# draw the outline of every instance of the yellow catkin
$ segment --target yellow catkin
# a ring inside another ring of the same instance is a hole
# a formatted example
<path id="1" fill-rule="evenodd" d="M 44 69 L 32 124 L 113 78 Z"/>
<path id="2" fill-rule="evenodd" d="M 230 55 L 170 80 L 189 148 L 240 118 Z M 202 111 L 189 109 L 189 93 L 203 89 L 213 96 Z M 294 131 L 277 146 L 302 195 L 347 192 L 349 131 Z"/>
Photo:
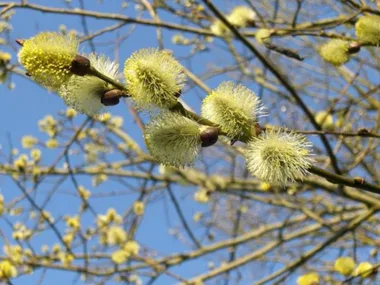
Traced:
<path id="1" fill-rule="evenodd" d="M 374 15 L 367 15 L 369 16 L 364 16 L 360 18 L 357 22 L 355 26 L 356 30 L 356 34 L 359 39 L 361 43 L 367 43 L 376 45 L 380 45 L 380 16 Z"/>
<path id="2" fill-rule="evenodd" d="M 297 279 L 297 285 L 318 285 L 320 279 L 318 274 L 314 272 L 310 272 L 312 273 L 305 274 L 301 276 Z"/>
<path id="3" fill-rule="evenodd" d="M 53 32 L 43 32 L 23 42 L 23 46 L 18 55 L 19 61 L 35 81 L 44 86 L 53 90 L 57 90 L 61 86 L 70 79 L 71 74 L 70 70 L 72 61 L 77 53 L 78 45 L 78 41 L 73 37 L 61 35 Z"/>
<path id="4" fill-rule="evenodd" d="M 350 57 L 348 51 L 350 43 L 346 41 L 338 39 L 333 39 L 322 45 L 319 49 L 319 53 L 324 60 L 336 66 L 340 66 L 349 61 Z"/>
<path id="5" fill-rule="evenodd" d="M 334 267 L 335 271 L 336 271 L 345 276 L 347 276 L 351 275 L 354 270 L 355 266 L 355 261 L 350 257 L 339 257 L 335 262 Z"/>
<path id="6" fill-rule="evenodd" d="M 171 54 L 165 51 L 160 51 L 156 49 L 142 49 L 132 54 L 130 58 L 126 60 L 124 68 L 124 74 L 126 81 L 128 90 L 132 98 L 138 107 L 144 109 L 148 109 L 152 106 L 156 106 L 162 108 L 170 108 L 177 104 L 177 97 L 176 97 L 184 85 L 186 78 L 185 74 L 183 72 L 183 67 L 174 58 Z"/>
<path id="7" fill-rule="evenodd" d="M 147 147 L 151 155 L 161 163 L 167 165 L 178 167 L 182 167 L 193 164 L 201 147 L 201 142 L 199 125 L 194 121 L 175 113 L 168 112 L 155 117 L 146 126 L 144 132 L 144 136 Z"/>
<path id="8" fill-rule="evenodd" d="M 227 17 L 227 20 L 233 25 L 237 27 L 245 27 L 251 23 L 255 20 L 256 14 L 253 10 L 246 6 L 236 6 Z"/>
<path id="9" fill-rule="evenodd" d="M 310 155 L 312 144 L 306 141 L 306 137 L 300 134 L 290 133 L 279 130 L 270 130 L 265 132 L 258 137 L 253 138 L 248 143 L 245 155 L 247 164 L 247 168 L 251 174 L 270 184 L 281 186 L 285 186 L 289 182 L 293 182 L 297 179 L 301 179 L 308 174 L 308 169 L 313 161 Z"/>

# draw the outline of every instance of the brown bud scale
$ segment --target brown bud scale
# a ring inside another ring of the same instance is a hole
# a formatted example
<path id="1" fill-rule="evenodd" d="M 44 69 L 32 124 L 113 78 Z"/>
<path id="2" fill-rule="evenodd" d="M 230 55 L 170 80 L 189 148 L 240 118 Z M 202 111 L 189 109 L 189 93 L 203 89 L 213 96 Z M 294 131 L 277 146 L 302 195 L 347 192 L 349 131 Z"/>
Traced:
<path id="1" fill-rule="evenodd" d="M 76 55 L 74 59 L 72 61 L 70 71 L 74 74 L 79 76 L 83 76 L 89 74 L 91 65 L 89 59 L 80 55 Z"/>
<path id="2" fill-rule="evenodd" d="M 23 46 L 25 40 L 23 39 L 16 39 L 15 41 L 18 45 Z"/>
<path id="3" fill-rule="evenodd" d="M 218 129 L 215 127 L 209 127 L 202 131 L 201 132 L 200 136 L 201 138 L 201 146 L 203 147 L 207 147 L 212 145 L 216 143 L 218 139 Z"/>
<path id="4" fill-rule="evenodd" d="M 351 54 L 355 54 L 359 52 L 361 47 L 361 44 L 358 42 L 353 42 L 351 43 L 350 44 L 350 45 L 348 49 L 348 53 Z"/>
<path id="5" fill-rule="evenodd" d="M 113 106 L 119 104 L 120 100 L 124 93 L 121 90 L 115 89 L 111 90 L 110 90 L 104 93 L 101 98 L 101 103 L 106 106 Z"/>

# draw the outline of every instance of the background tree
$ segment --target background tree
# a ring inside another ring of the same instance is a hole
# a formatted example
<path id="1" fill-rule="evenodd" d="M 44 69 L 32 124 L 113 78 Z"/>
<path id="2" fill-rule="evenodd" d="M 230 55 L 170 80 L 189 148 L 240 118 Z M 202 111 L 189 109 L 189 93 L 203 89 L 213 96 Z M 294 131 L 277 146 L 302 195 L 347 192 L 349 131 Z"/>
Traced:
<path id="1" fill-rule="evenodd" d="M 380 64 L 378 55 L 380 40 L 380 2 L 367 0 L 221 1 L 147 1 L 80 1 L 0 1 L 0 65 L 2 102 L 0 112 L 2 130 L 0 218 L 3 249 L 0 256 L 0 281 L 9 284 L 66 284 L 70 282 L 96 284 L 204 284 L 377 284 L 380 280 L 378 269 L 380 190 L 379 182 Z M 297 176 L 285 176 L 292 168 L 281 160 L 284 151 L 279 152 L 278 168 L 264 160 L 256 164 L 257 152 L 268 146 L 268 138 L 282 128 L 280 149 L 292 142 L 300 146 L 299 155 L 306 156 L 307 142 L 300 143 L 304 134 L 313 146 L 313 156 L 301 168 L 313 173 L 301 179 Z M 155 87 L 153 95 L 171 95 L 154 104 L 170 109 L 165 115 L 143 111 L 150 89 L 141 91 L 136 71 L 142 59 L 148 59 L 158 71 L 172 63 L 171 69 L 158 75 L 174 84 L 172 89 Z M 253 128 L 235 130 L 239 126 L 238 111 L 229 117 L 213 117 L 206 107 L 217 95 L 232 101 L 219 109 L 237 106 L 242 110 L 262 112 L 258 99 L 265 105 L 267 116 L 255 113 Z M 92 76 L 81 77 L 63 72 L 57 75 L 66 84 L 51 81 L 50 75 L 73 60 L 77 53 L 74 37 L 80 40 L 79 52 L 90 58 Z M 156 133 L 165 126 L 170 138 L 180 138 L 185 125 L 187 135 L 195 135 L 196 139 L 175 141 L 172 153 L 164 153 L 167 144 L 160 145 Z M 180 166 L 194 159 L 192 150 L 201 152 L 193 167 L 170 167 L 159 164 L 163 162 Z M 269 183 L 250 174 L 265 166 L 265 176 L 281 184 Z M 119 70 L 106 59 L 90 52 L 107 56 L 121 65 Z M 216 127 L 220 134 L 216 144 L 206 148 L 198 146 L 214 143 Z M 229 84 L 246 86 L 231 92 Z M 195 121 L 208 127 L 198 132 Z M 54 58 L 56 50 L 68 57 Z M 52 31 L 63 35 L 39 34 L 46 31 Z M 245 161 L 247 144 L 251 157 Z M 105 105 L 116 105 L 105 110 L 100 109 Z M 127 84 L 123 84 L 123 70 Z"/>

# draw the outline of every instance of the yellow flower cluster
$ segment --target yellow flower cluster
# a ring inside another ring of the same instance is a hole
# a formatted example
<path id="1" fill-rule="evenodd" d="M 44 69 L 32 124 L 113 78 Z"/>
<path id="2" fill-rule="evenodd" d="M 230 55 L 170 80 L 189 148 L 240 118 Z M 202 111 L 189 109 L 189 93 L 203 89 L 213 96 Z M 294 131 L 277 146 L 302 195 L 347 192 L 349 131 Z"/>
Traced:
<path id="1" fill-rule="evenodd" d="M 333 39 L 319 47 L 319 53 L 324 60 L 336 66 L 340 66 L 349 61 L 350 57 L 350 55 L 348 51 L 349 50 L 350 42 L 339 39 Z"/>
<path id="2" fill-rule="evenodd" d="M 156 49 L 142 49 L 132 54 L 130 58 L 126 60 L 124 68 L 124 74 L 126 81 L 128 90 L 133 100 L 139 108 L 148 109 L 153 106 L 156 106 L 162 108 L 170 108 L 177 104 L 177 96 L 184 84 L 186 79 L 182 66 L 177 62 L 171 54 L 165 51 L 161 51 Z"/>
<path id="3" fill-rule="evenodd" d="M 64 266 L 69 266 L 74 260 L 75 259 L 73 255 L 69 253 L 64 252 L 60 252 L 58 255 L 59 258 L 61 262 Z"/>
<path id="4" fill-rule="evenodd" d="M 32 230 L 28 229 L 26 226 L 20 223 L 16 223 L 13 228 L 14 230 L 13 234 L 12 235 L 15 240 L 28 240 L 32 235 Z"/>
<path id="5" fill-rule="evenodd" d="M 241 27 L 245 27 L 248 25 L 253 23 L 256 17 L 256 13 L 253 10 L 246 6 L 236 6 L 227 17 L 227 20 L 233 25 L 240 28 Z"/>
<path id="6" fill-rule="evenodd" d="M 321 111 L 317 113 L 315 117 L 316 122 L 323 128 L 328 129 L 332 129 L 334 126 L 333 116 L 329 113 L 325 111 Z"/>
<path id="7" fill-rule="evenodd" d="M 362 43 L 368 43 L 376 45 L 380 45 L 380 16 L 376 15 L 367 15 L 362 17 L 360 17 L 355 26 L 356 30 L 356 34 L 359 39 Z"/>
<path id="8" fill-rule="evenodd" d="M 58 90 L 63 84 L 67 82 L 72 74 L 70 70 L 72 62 L 77 53 L 78 45 L 78 41 L 73 37 L 61 35 L 51 32 L 44 32 L 24 41 L 21 49 L 18 55 L 20 63 L 24 66 L 26 70 L 32 77 L 35 81 L 44 86 L 53 90 Z"/>
<path id="9" fill-rule="evenodd" d="M 68 108 L 65 113 L 66 117 L 70 119 L 74 118 L 77 114 L 76 110 L 72 108 Z"/>
<path id="10" fill-rule="evenodd" d="M 124 229 L 120 226 L 113 226 L 109 227 L 105 233 L 106 233 L 106 244 L 109 245 L 120 245 L 124 244 L 127 239 L 127 234 Z"/>
<path id="11" fill-rule="evenodd" d="M 374 265 L 369 262 L 362 262 L 355 268 L 356 265 L 354 260 L 350 257 L 339 257 L 335 262 L 334 267 L 335 271 L 345 276 L 361 276 L 362 278 L 366 278 L 370 276 L 373 272 Z"/>
<path id="12" fill-rule="evenodd" d="M 231 35 L 231 31 L 228 28 L 222 21 L 218 20 L 215 20 L 210 27 L 211 32 L 213 32 L 216 36 L 225 37 L 229 36 Z"/>
<path id="13" fill-rule="evenodd" d="M 134 211 L 135 215 L 140 216 L 144 214 L 145 206 L 143 202 L 141 201 L 136 201 L 133 205 L 133 213 Z"/>
<path id="14" fill-rule="evenodd" d="M 12 58 L 11 54 L 8 54 L 10 53 L 0 51 L 0 63 L 1 61 L 4 65 L 4 63 L 8 63 L 11 59 Z"/>
<path id="15" fill-rule="evenodd" d="M 93 177 L 92 181 L 92 185 L 95 187 L 106 181 L 107 181 L 108 177 L 107 175 L 102 173 L 103 174 L 99 174 Z"/>
<path id="16" fill-rule="evenodd" d="M 354 275 L 356 276 L 360 276 L 363 278 L 365 278 L 371 276 L 373 272 L 374 266 L 369 262 L 361 262 L 357 267 L 355 270 Z"/>
<path id="17" fill-rule="evenodd" d="M 258 29 L 255 35 L 256 40 L 261 44 L 264 44 L 267 40 L 268 42 L 270 35 L 271 37 L 271 31 L 267 29 Z"/>
<path id="18" fill-rule="evenodd" d="M 14 162 L 14 166 L 21 171 L 24 171 L 28 165 L 28 159 L 27 155 L 23 154 L 21 154 Z"/>
<path id="19" fill-rule="evenodd" d="M 28 148 L 26 149 L 33 148 L 34 145 L 38 142 L 37 138 L 36 138 L 32 136 L 24 136 L 22 139 L 22 144 L 23 148 Z"/>
<path id="20" fill-rule="evenodd" d="M 33 159 L 34 163 L 38 163 L 40 161 L 41 157 L 41 151 L 38 149 L 32 149 L 30 153 L 31 158 Z"/>
<path id="21" fill-rule="evenodd" d="M 53 138 L 51 138 L 47 140 L 45 144 L 47 148 L 53 149 L 58 147 L 59 143 L 58 143 L 57 139 Z"/>
<path id="22" fill-rule="evenodd" d="M 104 106 L 101 102 L 101 99 L 104 93 L 114 88 L 112 85 L 95 76 L 89 75 L 82 76 L 72 75 L 67 82 L 68 83 L 62 85 L 58 91 L 59 95 L 63 98 L 66 104 L 79 112 L 92 116 L 94 116 L 104 111 Z M 87 56 L 91 63 L 91 66 L 104 75 L 116 80 L 118 76 L 118 65 L 102 55 L 97 55 L 92 53 Z M 70 116 L 74 116 L 71 111 Z"/>
<path id="23" fill-rule="evenodd" d="M 110 208 L 105 215 L 99 215 L 97 219 L 97 226 L 100 228 L 112 223 L 120 224 L 122 221 L 122 217 L 118 214 L 114 208 Z"/>
<path id="24" fill-rule="evenodd" d="M 237 6 L 232 9 L 232 10 L 230 14 L 226 16 L 226 19 L 233 25 L 238 28 L 243 28 L 251 24 L 253 24 L 256 17 L 256 13 L 253 10 L 246 6 Z M 220 20 L 218 19 L 211 24 L 210 29 L 215 35 L 222 37 L 226 37 L 231 36 L 231 32 L 227 26 Z"/>
<path id="25" fill-rule="evenodd" d="M 144 136 L 147 147 L 151 155 L 160 162 L 167 165 L 178 167 L 183 167 L 187 165 L 190 165 L 194 162 L 201 147 L 201 135 L 200 125 L 192 120 L 176 113 L 169 112 L 165 112 L 153 118 L 146 126 L 144 132 Z"/>
<path id="26" fill-rule="evenodd" d="M 9 261 L 13 263 L 14 265 L 18 265 L 22 264 L 23 260 L 23 250 L 21 246 L 19 245 L 4 245 L 3 250 Z"/>
<path id="27" fill-rule="evenodd" d="M 63 240 L 65 244 L 69 247 L 70 247 L 75 238 L 75 234 L 77 234 L 73 231 L 71 231 L 67 233 L 63 236 Z"/>
<path id="28" fill-rule="evenodd" d="M 58 122 L 50 115 L 48 115 L 38 122 L 38 123 L 40 130 L 46 133 L 51 137 L 55 136 L 58 132 L 59 130 L 58 126 Z"/>
<path id="29" fill-rule="evenodd" d="M 81 198 L 85 200 L 88 200 L 91 195 L 91 192 L 88 190 L 83 186 L 79 186 L 78 188 L 78 192 Z"/>
<path id="30" fill-rule="evenodd" d="M 279 130 L 269 130 L 257 137 L 253 138 L 248 144 L 245 155 L 247 163 L 247 167 L 251 174 L 256 176 L 262 180 L 271 184 L 280 186 L 284 186 L 289 182 L 294 182 L 296 178 L 301 179 L 308 173 L 308 169 L 312 162 L 310 154 L 312 145 L 306 141 L 306 137 L 299 134 L 289 133 Z"/>
<path id="31" fill-rule="evenodd" d="M 17 269 L 10 261 L 6 260 L 4 260 L 0 262 L 0 280 L 12 278 L 17 276 L 18 272 L 17 273 Z"/>
<path id="32" fill-rule="evenodd" d="M 51 212 L 49 212 L 45 210 L 43 210 L 40 217 L 39 222 L 39 223 L 43 223 L 49 221 L 51 223 L 55 222 L 54 221 L 54 219 L 50 213 Z"/>
<path id="33" fill-rule="evenodd" d="M 319 274 L 318 274 L 314 272 L 310 272 L 312 273 L 305 274 L 301 276 L 297 279 L 297 285 L 318 285 L 320 279 Z"/>
<path id="34" fill-rule="evenodd" d="M 124 120 L 123 117 L 119 116 L 113 116 L 110 121 L 110 125 L 117 128 L 121 128 L 123 124 Z"/>
<path id="35" fill-rule="evenodd" d="M 78 231 L 81 225 L 80 222 L 80 217 L 77 215 L 72 217 L 67 217 L 65 218 L 67 227 L 68 227 L 74 230 L 74 231 Z"/>
<path id="36" fill-rule="evenodd" d="M 128 258 L 138 255 L 140 247 L 138 243 L 136 241 L 130 240 L 131 241 L 127 241 L 122 248 L 122 249 L 115 251 L 111 256 L 112 261 L 117 264 L 119 264 L 123 263 L 128 260 Z"/>
<path id="37" fill-rule="evenodd" d="M 194 200 L 198 202 L 199 203 L 205 203 L 209 202 L 210 198 L 208 191 L 205 189 L 202 188 L 200 189 L 194 193 Z"/>
<path id="38" fill-rule="evenodd" d="M 96 223 L 100 233 L 99 239 L 101 244 L 105 245 L 109 245 L 122 244 L 127 240 L 127 235 L 124 229 L 120 226 L 119 226 L 122 222 L 122 217 L 117 213 L 115 209 L 110 208 L 105 215 L 98 215 Z"/>
<path id="39" fill-rule="evenodd" d="M 201 112 L 202 116 L 219 125 L 222 131 L 226 133 L 231 138 L 251 137 L 254 125 L 257 121 L 258 117 L 264 114 L 263 107 L 258 97 L 251 91 L 243 85 L 236 85 L 232 82 L 223 82 L 204 99 Z"/>
<path id="40" fill-rule="evenodd" d="M 339 257 L 336 261 L 335 260 L 334 269 L 341 274 L 345 276 L 348 276 L 352 274 L 355 268 L 355 261 L 350 257 Z"/>

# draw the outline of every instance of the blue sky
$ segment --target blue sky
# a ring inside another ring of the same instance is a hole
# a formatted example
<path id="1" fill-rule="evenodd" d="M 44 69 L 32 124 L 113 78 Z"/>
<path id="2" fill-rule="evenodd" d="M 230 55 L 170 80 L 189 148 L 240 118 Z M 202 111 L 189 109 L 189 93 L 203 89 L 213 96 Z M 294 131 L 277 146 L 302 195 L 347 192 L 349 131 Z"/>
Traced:
<path id="1" fill-rule="evenodd" d="M 15 75 L 12 79 L 16 86 L 15 90 L 9 90 L 6 85 L 0 85 L 0 95 L 2 99 L 0 106 L 0 141 L 3 153 L 8 154 L 10 150 L 9 139 L 14 146 L 22 151 L 20 141 L 25 134 L 30 134 L 36 136 L 43 141 L 47 139 L 46 135 L 39 132 L 37 122 L 47 114 L 56 115 L 67 108 L 57 95 L 50 93 L 29 80 L 19 76 Z M 150 249 L 156 249 L 160 255 L 191 249 L 168 234 L 168 229 L 179 225 L 178 218 L 167 195 L 163 199 L 150 202 L 140 228 L 137 234 L 137 240 L 144 246 Z M 64 24 L 68 30 L 75 29 L 82 33 L 81 18 L 77 16 L 58 15 L 18 9 L 12 21 L 13 29 L 11 35 L 13 39 L 30 37 L 41 31 L 58 31 L 60 25 Z M 137 26 L 133 33 L 127 38 L 118 51 L 117 56 L 120 60 L 121 70 L 123 61 L 139 48 L 158 47 L 155 29 L 151 27 Z M 64 193 L 74 188 L 69 180 L 61 185 L 60 190 L 48 205 L 47 209 L 59 215 L 66 214 L 76 214 L 80 201 Z M 195 212 L 206 210 L 208 206 L 202 205 L 192 202 L 192 196 L 195 189 L 175 187 L 174 191 L 183 208 L 186 219 L 194 229 L 200 228 L 192 222 L 192 217 Z M 91 200 L 92 204 L 99 213 L 104 213 L 110 206 L 122 211 L 129 207 L 138 195 L 134 193 L 127 196 Z M 128 16 L 135 16 L 137 12 L 131 7 L 121 10 L 121 1 L 111 0 L 104 0 L 104 5 L 94 1 L 85 1 L 86 9 L 104 12 L 115 12 L 122 13 Z M 125 129 L 138 141 L 143 142 L 141 132 L 134 124 L 124 103 L 110 109 L 111 114 L 123 116 Z M 211 53 L 207 52 L 196 57 L 191 66 L 194 73 L 200 74 L 208 68 L 203 63 L 213 61 L 218 62 L 227 60 L 222 53 Z M 97 53 L 103 53 L 110 57 L 115 59 L 114 46 L 104 44 L 114 41 L 118 34 L 114 33 L 107 33 L 94 40 Z M 46 275 L 42 284 L 68 284 L 75 280 L 79 285 L 81 280 L 76 280 L 77 275 L 56 271 L 49 271 Z M 172 270 L 183 277 L 189 277 L 207 271 L 207 257 L 194 263 L 190 266 L 182 266 Z M 106 193 L 108 189 L 115 190 L 124 190 L 117 181 L 112 180 L 93 190 L 91 186 L 91 179 L 80 176 L 79 181 L 95 193 Z M 164 30 L 164 38 L 165 48 L 172 49 L 176 58 L 182 58 L 187 55 L 189 48 L 176 46 L 171 43 L 171 38 L 176 32 Z M 0 190 L 8 201 L 20 194 L 16 186 L 7 178 L 0 176 Z M 183 95 L 187 103 L 191 105 L 195 110 L 199 110 L 200 102 L 199 98 L 205 94 L 196 87 Z M 87 23 L 91 33 L 115 22 L 88 18 Z M 38 270 L 34 275 L 15 279 L 13 284 L 17 285 L 26 284 L 33 284 L 40 278 L 42 271 Z M 43 244 L 51 245 L 57 241 L 50 233 L 36 238 L 34 244 L 37 249 Z M 54 7 L 65 7 L 64 1 L 46 1 L 40 0 L 33 3 Z M 47 192 L 51 190 L 52 184 L 47 182 L 39 191 L 37 201 L 41 203 Z M 53 160 L 60 151 L 48 150 L 43 158 L 46 165 Z M 226 77 L 218 76 L 206 82 L 210 88 L 214 88 Z M 154 284 L 174 284 L 173 279 L 163 276 Z M 81 47 L 81 51 L 85 53 L 91 52 L 89 44 L 85 42 Z M 126 26 L 117 32 L 121 35 L 127 34 L 131 26 Z M 10 231 L 6 223 L 0 221 L 0 225 L 9 235 Z M 83 114 L 75 119 L 78 126 L 85 118 Z M 138 188 L 143 182 L 129 181 Z M 195 230 L 199 237 L 204 235 L 204 230 Z M 258 92 L 258 86 L 252 83 L 251 87 L 253 91 Z M 83 217 L 84 221 L 92 222 L 90 215 Z M 317 108 L 317 104 L 307 102 L 313 108 Z M 22 219 L 19 217 L 13 217 L 12 222 Z M 264 269 L 256 274 L 266 274 Z M 167 15 L 163 19 L 174 20 Z M 77 1 L 73 1 L 73 6 L 78 6 Z M 187 61 L 183 59 L 182 64 L 187 65 Z M 14 61 L 17 55 L 13 53 Z M 214 44 L 219 45 L 217 40 Z"/>

